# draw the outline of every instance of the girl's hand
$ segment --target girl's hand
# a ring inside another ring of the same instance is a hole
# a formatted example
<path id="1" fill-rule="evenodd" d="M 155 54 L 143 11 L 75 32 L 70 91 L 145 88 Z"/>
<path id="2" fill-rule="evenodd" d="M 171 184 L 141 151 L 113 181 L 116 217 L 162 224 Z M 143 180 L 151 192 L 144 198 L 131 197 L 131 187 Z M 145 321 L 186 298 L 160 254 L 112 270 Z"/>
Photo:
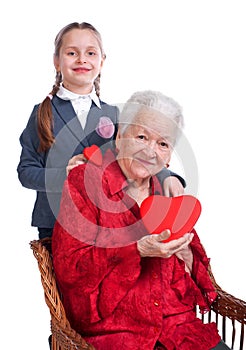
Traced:
<path id="1" fill-rule="evenodd" d="M 66 168 L 66 173 L 68 177 L 69 172 L 75 167 L 86 162 L 87 160 L 83 154 L 79 154 L 79 155 L 74 156 L 70 159 Z"/>
<path id="2" fill-rule="evenodd" d="M 166 244 L 163 240 L 167 239 L 170 235 L 170 230 L 166 230 L 159 234 L 153 234 L 142 237 L 137 243 L 137 247 L 140 253 L 141 257 L 155 257 L 168 258 L 175 254 L 180 258 L 186 262 L 185 259 L 190 261 L 190 254 L 192 254 L 191 250 L 189 245 L 192 240 L 194 235 L 190 233 L 185 234 L 184 236 L 178 239 L 167 242 Z"/>
<path id="3" fill-rule="evenodd" d="M 163 188 L 165 196 L 169 197 L 173 197 L 183 195 L 184 193 L 184 188 L 178 178 L 174 176 L 170 176 L 166 178 L 163 183 Z"/>

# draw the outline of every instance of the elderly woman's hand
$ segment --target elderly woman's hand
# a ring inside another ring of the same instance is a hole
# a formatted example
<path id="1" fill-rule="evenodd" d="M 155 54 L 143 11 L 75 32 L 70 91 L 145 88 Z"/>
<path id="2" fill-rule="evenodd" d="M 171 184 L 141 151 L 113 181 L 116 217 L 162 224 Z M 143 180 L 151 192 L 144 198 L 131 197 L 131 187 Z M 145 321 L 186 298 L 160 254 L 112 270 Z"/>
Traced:
<path id="1" fill-rule="evenodd" d="M 69 160 L 67 167 L 66 168 L 66 173 L 68 177 L 69 172 L 75 167 L 86 162 L 87 161 L 84 155 L 83 154 L 79 154 L 74 156 Z"/>
<path id="2" fill-rule="evenodd" d="M 163 183 L 163 188 L 165 196 L 172 197 L 179 196 L 184 194 L 184 188 L 180 181 L 177 177 L 173 176 L 170 176 L 166 178 Z"/>
<path id="3" fill-rule="evenodd" d="M 190 269 L 190 265 L 192 254 L 191 250 L 189 245 L 193 238 L 194 234 L 190 233 L 185 234 L 184 236 L 178 239 L 170 241 L 166 243 L 162 241 L 166 239 L 170 236 L 170 230 L 166 230 L 159 234 L 153 234 L 142 237 L 137 243 L 137 247 L 140 253 L 141 257 L 155 257 L 168 258 L 174 254 L 175 254 L 187 264 L 188 263 Z"/>
<path id="4" fill-rule="evenodd" d="M 175 254 L 179 259 L 183 260 L 185 264 L 185 268 L 186 272 L 190 273 L 191 275 L 193 263 L 193 254 L 190 245 L 187 245 L 187 246 L 175 253 Z M 194 235 L 195 234 L 188 234 L 191 235 L 191 240 L 193 239 Z"/>

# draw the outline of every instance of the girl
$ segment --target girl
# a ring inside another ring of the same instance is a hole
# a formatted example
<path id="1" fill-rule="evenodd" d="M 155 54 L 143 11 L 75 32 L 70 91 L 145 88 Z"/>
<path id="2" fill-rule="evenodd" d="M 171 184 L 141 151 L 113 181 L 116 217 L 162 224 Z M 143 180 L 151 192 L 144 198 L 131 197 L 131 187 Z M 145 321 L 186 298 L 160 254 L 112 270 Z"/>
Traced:
<path id="1" fill-rule="evenodd" d="M 84 148 L 95 144 L 101 148 L 103 152 L 112 145 L 116 135 L 117 129 L 118 108 L 100 100 L 100 80 L 101 72 L 106 56 L 104 52 L 100 33 L 89 23 L 74 23 L 66 25 L 58 34 L 55 40 L 54 63 L 56 74 L 55 83 L 52 90 L 40 105 L 35 105 L 26 127 L 19 138 L 22 148 L 19 165 L 17 169 L 20 182 L 24 187 L 36 190 L 37 195 L 32 215 L 32 225 L 38 228 L 39 238 L 51 237 L 60 202 L 62 187 L 67 174 L 71 169 L 83 161 L 82 153 Z M 166 195 L 177 195 L 183 193 L 183 178 L 164 169 L 161 176 Z M 175 176 L 170 180 L 170 174 Z"/>

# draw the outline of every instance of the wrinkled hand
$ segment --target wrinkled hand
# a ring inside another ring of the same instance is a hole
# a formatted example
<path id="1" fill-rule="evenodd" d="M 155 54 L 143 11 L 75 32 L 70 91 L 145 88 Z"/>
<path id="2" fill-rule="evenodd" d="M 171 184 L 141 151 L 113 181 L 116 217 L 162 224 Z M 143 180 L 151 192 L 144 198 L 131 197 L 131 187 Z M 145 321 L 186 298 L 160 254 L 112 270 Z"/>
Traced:
<path id="1" fill-rule="evenodd" d="M 137 247 L 140 253 L 141 257 L 155 257 L 168 258 L 174 254 L 180 253 L 180 257 L 185 255 L 188 251 L 192 253 L 190 249 L 189 245 L 193 238 L 194 234 L 187 233 L 182 237 L 178 239 L 170 241 L 166 243 L 161 241 L 167 239 L 170 235 L 170 230 L 166 230 L 159 234 L 153 234 L 142 237 L 141 239 L 137 241 Z M 180 258 L 183 260 L 185 259 Z"/>
<path id="2" fill-rule="evenodd" d="M 177 252 L 175 254 L 179 259 L 183 260 L 185 264 L 185 268 L 186 272 L 190 273 L 192 272 L 193 260 L 193 254 L 190 246 L 188 244 L 188 246 Z M 191 234 L 193 239 L 194 234 Z"/>
<path id="3" fill-rule="evenodd" d="M 68 177 L 69 172 L 75 167 L 86 162 L 87 160 L 83 154 L 79 154 L 79 155 L 74 156 L 70 159 L 66 168 L 66 173 Z"/>
<path id="4" fill-rule="evenodd" d="M 178 178 L 174 176 L 169 176 L 164 180 L 163 187 L 164 192 L 165 196 L 170 197 L 174 197 L 179 196 L 184 194 L 184 188 Z"/>

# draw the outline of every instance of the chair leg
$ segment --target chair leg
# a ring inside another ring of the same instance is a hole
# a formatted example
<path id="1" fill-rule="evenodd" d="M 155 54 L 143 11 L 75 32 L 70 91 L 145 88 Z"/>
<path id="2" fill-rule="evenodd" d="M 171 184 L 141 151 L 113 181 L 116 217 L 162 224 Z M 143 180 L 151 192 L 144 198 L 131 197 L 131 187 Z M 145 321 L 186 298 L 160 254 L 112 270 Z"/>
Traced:
<path id="1" fill-rule="evenodd" d="M 48 339 L 49 346 L 50 350 L 52 349 L 52 335 L 50 335 Z"/>

